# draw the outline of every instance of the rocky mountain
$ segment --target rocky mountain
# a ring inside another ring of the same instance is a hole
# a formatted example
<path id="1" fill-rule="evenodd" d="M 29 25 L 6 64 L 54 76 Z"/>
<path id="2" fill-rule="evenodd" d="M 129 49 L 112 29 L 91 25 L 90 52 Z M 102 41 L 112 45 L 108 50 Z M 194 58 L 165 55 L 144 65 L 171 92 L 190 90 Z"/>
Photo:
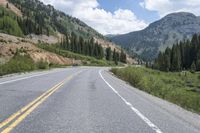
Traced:
<path id="1" fill-rule="evenodd" d="M 181 40 L 187 39 L 191 39 L 192 35 L 196 34 L 195 33 L 199 34 L 200 32 L 200 17 L 194 15 L 194 14 L 184 12 L 180 12 L 178 13 L 174 13 L 170 14 L 159 20 L 151 24 L 146 28 L 144 30 L 133 32 L 126 34 L 115 36 L 110 38 L 112 41 L 128 49 L 141 56 L 143 59 L 150 60 L 154 59 L 157 55 L 159 51 L 164 51 L 167 47 L 171 47 L 174 43 L 176 43 Z"/>

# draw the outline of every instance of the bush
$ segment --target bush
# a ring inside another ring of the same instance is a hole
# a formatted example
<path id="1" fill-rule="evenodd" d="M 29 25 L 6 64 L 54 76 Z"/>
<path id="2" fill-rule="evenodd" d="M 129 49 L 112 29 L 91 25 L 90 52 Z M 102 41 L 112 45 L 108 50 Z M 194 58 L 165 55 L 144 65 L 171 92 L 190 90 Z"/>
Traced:
<path id="1" fill-rule="evenodd" d="M 149 69 L 143 68 L 137 68 L 130 67 L 126 68 L 123 68 L 119 69 L 115 68 L 111 70 L 112 72 L 120 78 L 128 82 L 132 85 L 138 88 L 151 94 L 167 100 L 185 108 L 194 111 L 198 113 L 200 113 L 200 93 L 194 90 L 200 86 L 200 81 L 199 83 L 200 76 L 196 73 L 189 73 L 185 74 L 179 73 L 167 73 Z"/>
<path id="2" fill-rule="evenodd" d="M 23 72 L 35 70 L 36 68 L 34 62 L 30 57 L 29 55 L 23 55 L 23 56 L 19 54 L 16 54 L 10 61 L 3 65 L 0 65 L 0 76 L 7 74 L 15 73 L 19 72 Z"/>
<path id="3" fill-rule="evenodd" d="M 49 69 L 49 63 L 42 60 L 37 63 L 36 64 L 37 68 L 40 69 Z"/>
<path id="4" fill-rule="evenodd" d="M 52 67 L 62 67 L 62 65 L 54 64 L 50 63 L 50 64 L 47 62 L 42 60 L 36 63 L 34 62 L 30 56 L 24 53 L 26 55 L 21 55 L 20 52 L 20 50 L 16 50 L 18 51 L 16 52 L 14 57 L 8 62 L 6 64 L 0 65 L 0 76 L 2 76 L 8 74 L 21 72 L 25 72 L 32 71 L 38 69 L 49 69 L 50 67 L 54 68 Z"/>

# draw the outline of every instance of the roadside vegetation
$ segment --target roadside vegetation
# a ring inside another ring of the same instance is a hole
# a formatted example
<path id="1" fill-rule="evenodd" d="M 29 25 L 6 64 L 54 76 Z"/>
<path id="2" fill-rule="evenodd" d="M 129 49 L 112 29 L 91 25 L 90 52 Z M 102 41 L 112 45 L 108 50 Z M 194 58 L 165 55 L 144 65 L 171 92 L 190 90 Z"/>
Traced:
<path id="1" fill-rule="evenodd" d="M 180 72 L 173 72 L 175 73 L 169 72 L 163 72 L 146 68 L 134 67 L 129 67 L 125 68 L 113 68 L 111 71 L 120 78 L 128 82 L 135 87 L 148 93 L 161 98 L 167 100 L 180 106 L 184 108 L 200 114 L 200 73 L 192 73 L 188 71 Z"/>
<path id="2" fill-rule="evenodd" d="M 36 69 L 36 67 L 32 59 L 27 55 L 22 56 L 20 55 L 15 55 L 10 61 L 2 65 L 0 65 L 0 76 L 13 73 L 22 72 L 31 71 Z"/>
<path id="3" fill-rule="evenodd" d="M 13 57 L 14 58 L 10 59 L 7 63 L 1 65 L 0 63 L 0 76 L 2 76 L 8 74 L 23 72 L 27 72 L 35 70 L 49 69 L 50 68 L 57 67 L 61 67 L 61 65 L 53 64 L 46 62 L 42 60 L 38 62 L 34 62 L 32 59 L 25 51 L 17 50 L 17 51 Z"/>
<path id="4" fill-rule="evenodd" d="M 94 57 L 84 55 L 76 53 L 69 51 L 66 50 L 61 48 L 59 44 L 57 45 L 52 45 L 40 43 L 40 44 L 37 45 L 38 47 L 47 51 L 52 52 L 67 58 L 72 58 L 76 60 L 81 60 L 83 63 L 83 65 L 92 66 L 113 66 L 116 64 L 112 61 L 108 61 L 104 59 L 97 59 Z"/>

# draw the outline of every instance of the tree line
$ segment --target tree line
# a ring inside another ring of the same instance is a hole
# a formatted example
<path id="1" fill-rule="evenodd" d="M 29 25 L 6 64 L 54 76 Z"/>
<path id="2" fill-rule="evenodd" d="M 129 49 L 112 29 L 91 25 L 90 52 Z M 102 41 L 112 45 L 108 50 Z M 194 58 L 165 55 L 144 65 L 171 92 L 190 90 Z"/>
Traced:
<path id="1" fill-rule="evenodd" d="M 104 58 L 109 61 L 114 61 L 117 65 L 119 61 L 120 62 L 126 63 L 126 54 L 122 49 L 121 52 L 117 52 L 115 48 L 113 52 L 110 47 L 109 47 L 104 50 L 104 49 L 98 42 L 93 39 L 95 38 L 91 38 L 87 40 L 83 40 L 85 39 L 81 36 L 77 36 L 73 31 L 70 35 L 66 34 L 63 38 L 60 44 L 60 47 L 65 50 L 72 51 L 72 52 L 82 54 L 88 56 L 94 57 L 98 59 L 104 59 Z"/>
<path id="2" fill-rule="evenodd" d="M 33 33 L 37 35 L 45 34 L 45 35 L 49 36 L 50 32 L 49 34 L 49 28 L 45 26 L 40 25 L 42 24 L 40 24 L 36 22 L 38 21 L 36 17 L 34 22 L 32 19 L 28 18 L 29 17 L 23 18 L 17 17 L 17 21 L 25 36 L 26 35 L 31 34 Z"/>
<path id="3" fill-rule="evenodd" d="M 20 31 L 21 33 L 22 31 L 23 35 L 27 35 L 33 33 L 37 35 L 44 34 L 48 35 L 50 34 L 48 26 L 45 26 L 44 18 L 41 15 L 43 14 L 37 13 L 33 17 L 29 16 L 19 17 L 9 11 L 9 10 L 1 8 L 0 11 L 1 25 L 0 29 L 5 32 L 11 34 L 18 36 L 22 36 L 22 34 L 19 34 Z M 7 4 L 6 8 L 9 8 L 9 5 Z M 18 31 L 15 30 L 17 29 Z M 16 33 L 17 31 L 18 33 Z"/>
<path id="4" fill-rule="evenodd" d="M 159 54 L 157 58 L 154 63 L 153 68 L 158 69 L 162 71 L 180 71 L 185 70 L 200 71 L 200 35 L 194 34 L 191 40 L 181 41 L 173 46 L 172 48 L 168 48 L 163 52 L 159 52 Z"/>

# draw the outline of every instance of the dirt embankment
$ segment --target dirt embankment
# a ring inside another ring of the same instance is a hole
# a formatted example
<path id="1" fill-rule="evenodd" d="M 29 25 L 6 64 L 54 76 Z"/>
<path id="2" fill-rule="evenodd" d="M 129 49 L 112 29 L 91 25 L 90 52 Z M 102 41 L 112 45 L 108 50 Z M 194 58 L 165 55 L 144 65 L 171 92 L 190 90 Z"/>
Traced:
<path id="1" fill-rule="evenodd" d="M 8 60 L 12 58 L 18 48 L 19 50 L 21 49 L 26 51 L 31 57 L 35 62 L 44 61 L 55 64 L 66 65 L 70 65 L 74 63 L 76 63 L 80 64 L 81 62 L 81 61 L 68 58 L 65 58 L 54 53 L 48 52 L 43 50 L 36 47 L 35 44 L 28 39 L 21 38 L 5 34 L 1 33 L 0 34 L 0 64 L 7 62 Z"/>
<path id="2" fill-rule="evenodd" d="M 57 36 L 49 35 L 51 36 L 43 35 L 39 35 L 31 34 L 26 36 L 26 40 L 27 39 L 31 42 L 35 43 L 36 44 L 40 42 L 46 43 L 49 44 L 55 44 L 61 42 L 62 34 L 57 32 Z"/>

